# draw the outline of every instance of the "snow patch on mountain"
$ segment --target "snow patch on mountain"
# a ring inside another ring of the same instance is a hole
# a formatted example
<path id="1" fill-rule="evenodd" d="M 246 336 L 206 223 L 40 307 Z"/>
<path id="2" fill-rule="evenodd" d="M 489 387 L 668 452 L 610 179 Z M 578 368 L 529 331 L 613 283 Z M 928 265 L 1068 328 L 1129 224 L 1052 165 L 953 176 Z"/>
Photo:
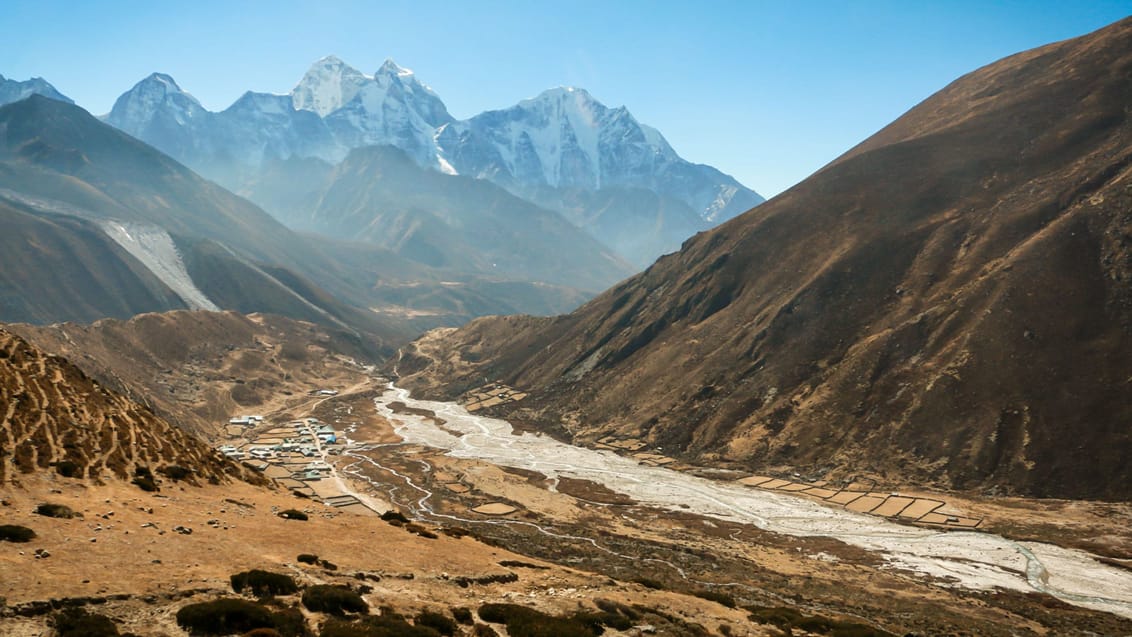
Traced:
<path id="1" fill-rule="evenodd" d="M 161 281 L 180 297 L 190 309 L 216 311 L 220 309 L 196 286 L 186 268 L 179 252 L 169 234 L 164 230 L 156 226 L 148 226 L 111 221 L 103 221 L 98 224 L 108 236 L 145 266 Z"/>

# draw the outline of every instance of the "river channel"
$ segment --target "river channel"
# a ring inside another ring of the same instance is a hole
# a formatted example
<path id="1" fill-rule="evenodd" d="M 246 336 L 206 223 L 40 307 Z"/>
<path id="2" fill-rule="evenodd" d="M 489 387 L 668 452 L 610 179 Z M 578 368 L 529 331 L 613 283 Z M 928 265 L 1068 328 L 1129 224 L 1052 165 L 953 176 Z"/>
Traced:
<path id="1" fill-rule="evenodd" d="M 755 525 L 768 531 L 795 536 L 826 536 L 880 554 L 890 566 L 931 577 L 941 585 L 978 589 L 998 588 L 1047 593 L 1069 603 L 1132 618 L 1132 573 L 1099 562 L 1086 552 L 1039 543 L 1019 542 L 984 532 L 937 531 L 897 524 L 880 518 L 819 504 L 802 498 L 703 478 L 672 470 L 639 464 L 636 460 L 605 451 L 572 446 L 541 435 L 526 433 L 516 435 L 508 421 L 470 414 L 459 404 L 412 399 L 408 390 L 390 385 L 374 402 L 378 413 L 393 422 L 395 431 L 405 442 L 444 450 L 450 456 L 539 472 L 551 478 L 569 477 L 593 481 L 645 505 Z M 426 417 L 394 412 L 388 404 L 399 401 L 412 408 L 432 411 L 445 422 L 443 429 Z"/>

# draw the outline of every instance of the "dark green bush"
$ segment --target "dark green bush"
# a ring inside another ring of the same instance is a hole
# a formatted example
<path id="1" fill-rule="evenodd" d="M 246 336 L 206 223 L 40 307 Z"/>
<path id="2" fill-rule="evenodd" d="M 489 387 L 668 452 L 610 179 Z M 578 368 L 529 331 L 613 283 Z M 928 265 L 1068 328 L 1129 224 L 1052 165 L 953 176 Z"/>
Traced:
<path id="1" fill-rule="evenodd" d="M 146 492 L 158 492 L 159 488 L 155 480 L 151 470 L 147 467 L 137 467 L 134 473 L 135 477 L 131 482 Z"/>
<path id="2" fill-rule="evenodd" d="M 78 477 L 82 474 L 82 467 L 73 461 L 66 460 L 58 462 L 55 466 L 56 472 L 61 476 L 69 478 Z"/>
<path id="3" fill-rule="evenodd" d="M 289 509 L 278 512 L 278 516 L 283 518 L 292 520 L 307 521 L 310 517 L 305 513 L 295 509 Z"/>
<path id="4" fill-rule="evenodd" d="M 311 554 L 301 554 L 296 557 L 298 562 L 303 563 L 314 565 L 318 563 L 319 559 L 317 555 Z"/>
<path id="5" fill-rule="evenodd" d="M 180 609 L 176 615 L 176 623 L 191 633 L 205 635 L 228 635 L 234 633 L 242 633 L 258 628 L 276 628 L 272 612 L 262 606 L 246 600 L 231 598 L 221 598 L 214 601 L 190 604 Z"/>
<path id="6" fill-rule="evenodd" d="M 493 628 L 485 624 L 476 624 L 473 629 L 473 637 L 499 637 L 498 632 Z"/>
<path id="7" fill-rule="evenodd" d="M 603 632 L 601 622 L 595 619 L 593 615 L 581 614 L 564 617 L 555 617 L 536 610 L 513 604 L 485 604 L 478 609 L 478 614 L 484 621 L 504 624 L 510 637 L 595 637 Z"/>
<path id="8" fill-rule="evenodd" d="M 632 580 L 632 581 L 650 589 L 658 590 L 662 590 L 666 588 L 662 582 L 649 578 L 642 577 Z"/>
<path id="9" fill-rule="evenodd" d="M 118 637 L 120 634 L 116 624 L 111 619 L 101 615 L 90 613 L 80 608 L 67 608 L 55 615 L 52 620 L 58 637 Z"/>
<path id="10" fill-rule="evenodd" d="M 18 525 L 0 525 L 0 541 L 6 541 L 20 543 L 28 542 L 36 537 L 36 533 L 30 528 Z"/>
<path id="11" fill-rule="evenodd" d="M 430 627 L 410 624 L 402 616 L 395 614 L 384 614 L 377 616 L 369 616 L 353 622 L 348 622 L 338 619 L 332 618 L 326 622 L 322 628 L 321 637 L 441 637 L 438 633 Z"/>
<path id="12" fill-rule="evenodd" d="M 348 612 L 364 614 L 368 612 L 368 606 L 360 594 L 346 587 L 329 585 L 316 585 L 305 590 L 302 595 L 302 603 L 308 609 L 315 612 L 324 612 L 336 615 L 342 615 Z"/>
<path id="13" fill-rule="evenodd" d="M 431 628 L 444 637 L 452 637 L 455 633 L 457 629 L 457 624 L 455 620 L 439 612 L 425 610 L 418 614 L 414 620 L 414 624 L 418 626 L 425 626 Z"/>
<path id="14" fill-rule="evenodd" d="M 56 518 L 72 518 L 76 517 L 75 512 L 66 505 L 50 503 L 41 503 L 35 508 L 35 513 L 39 515 Z"/>
<path id="15" fill-rule="evenodd" d="M 418 535 L 427 539 L 437 539 L 438 535 L 421 525 L 413 523 L 409 523 L 404 525 L 405 530 Z"/>
<path id="16" fill-rule="evenodd" d="M 381 519 L 395 525 L 401 525 L 409 522 L 408 518 L 398 511 L 394 510 L 389 510 L 381 514 Z"/>
<path id="17" fill-rule="evenodd" d="M 894 637 L 893 634 L 864 624 L 816 616 L 808 616 L 792 608 L 780 607 L 763 608 L 759 607 L 746 607 L 752 613 L 749 617 L 753 622 L 774 625 L 788 634 L 795 628 L 807 632 L 835 637 Z"/>
<path id="18" fill-rule="evenodd" d="M 192 476 L 192 470 L 182 466 L 176 465 L 168 465 L 158 469 L 159 472 L 174 481 L 184 480 Z"/>
<path id="19" fill-rule="evenodd" d="M 230 575 L 231 586 L 236 593 L 242 593 L 246 590 L 259 597 L 266 597 L 276 595 L 288 595 L 298 592 L 298 587 L 293 579 L 286 574 L 274 573 L 257 569 Z"/>
<path id="20" fill-rule="evenodd" d="M 601 610 L 608 613 L 617 613 L 634 620 L 639 619 L 642 614 L 635 609 L 622 603 L 611 600 L 599 598 L 594 601 L 595 605 Z"/>
<path id="21" fill-rule="evenodd" d="M 474 621 L 473 615 L 470 609 L 463 607 L 457 607 L 450 609 L 456 621 L 461 624 L 468 625 L 472 625 Z"/>
<path id="22" fill-rule="evenodd" d="M 718 603 L 728 608 L 735 608 L 736 606 L 735 598 L 730 595 L 716 591 L 706 590 L 692 591 L 695 596 Z"/>

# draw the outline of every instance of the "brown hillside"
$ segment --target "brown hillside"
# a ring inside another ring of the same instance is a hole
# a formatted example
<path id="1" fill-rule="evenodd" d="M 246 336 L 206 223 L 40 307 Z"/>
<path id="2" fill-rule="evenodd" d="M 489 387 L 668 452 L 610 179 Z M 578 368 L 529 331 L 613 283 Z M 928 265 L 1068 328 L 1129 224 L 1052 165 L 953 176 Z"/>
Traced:
<path id="1" fill-rule="evenodd" d="M 46 354 L 5 329 L 0 328 L 0 410 L 3 414 L 0 430 L 3 445 L 0 457 L 0 486 L 20 482 L 21 476 L 52 467 L 59 475 L 86 480 L 127 479 L 161 470 L 176 466 L 187 470 L 191 480 L 222 481 L 228 473 L 242 475 L 242 470 L 219 457 L 202 443 L 153 414 L 148 408 L 103 387 L 64 359 Z"/>
<path id="2" fill-rule="evenodd" d="M 356 376 L 362 364 L 381 356 L 376 346 L 346 331 L 272 315 L 244 315 L 231 312 L 177 311 L 159 314 L 143 314 L 128 320 L 102 320 L 89 325 L 66 323 L 47 326 L 16 324 L 8 327 L 46 351 L 67 357 L 91 376 L 142 403 L 184 429 L 209 437 L 215 435 L 234 414 L 269 414 L 293 401 L 305 400 L 314 390 L 331 387 Z"/>
<path id="3" fill-rule="evenodd" d="M 790 464 L 833 477 L 865 472 L 888 478 L 959 488 L 995 487 L 1036 496 L 1132 498 L 1132 432 L 1132 139 L 1132 23 L 1130 18 L 1087 36 L 1013 56 L 963 77 L 795 188 L 712 231 L 698 235 L 637 277 L 615 287 L 571 315 L 554 319 L 485 319 L 454 333 L 433 334 L 399 365 L 411 385 L 453 395 L 493 377 L 534 394 L 515 417 L 547 423 L 563 421 L 583 441 L 613 431 L 629 432 L 688 459 L 761 467 Z"/>

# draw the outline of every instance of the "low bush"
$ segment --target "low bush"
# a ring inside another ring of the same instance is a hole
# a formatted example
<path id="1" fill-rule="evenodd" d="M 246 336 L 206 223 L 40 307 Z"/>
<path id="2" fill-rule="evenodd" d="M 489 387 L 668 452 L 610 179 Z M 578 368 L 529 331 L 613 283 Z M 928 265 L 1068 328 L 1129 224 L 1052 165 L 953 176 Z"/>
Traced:
<path id="1" fill-rule="evenodd" d="M 647 588 L 657 590 L 662 590 L 666 588 L 662 582 L 649 578 L 642 577 L 632 580 L 632 581 Z"/>
<path id="2" fill-rule="evenodd" d="M 301 554 L 296 557 L 298 562 L 308 564 L 314 565 L 318 563 L 319 559 L 317 555 L 311 554 Z"/>
<path id="3" fill-rule="evenodd" d="M 445 637 L 452 637 L 457 630 L 457 624 L 455 620 L 439 612 L 425 610 L 418 614 L 414 620 L 414 624 L 418 626 L 426 626 L 434 630 L 441 635 Z"/>
<path id="4" fill-rule="evenodd" d="M 158 471 L 170 479 L 176 482 L 190 478 L 193 473 L 191 469 L 178 465 L 168 465 L 158 469 Z"/>
<path id="5" fill-rule="evenodd" d="M 358 592 L 345 587 L 329 585 L 317 585 L 309 588 L 304 591 L 301 598 L 303 606 L 312 611 L 329 613 L 335 615 L 343 615 L 348 612 L 364 614 L 368 612 L 368 605 Z"/>
<path id="6" fill-rule="evenodd" d="M 413 523 L 409 523 L 404 525 L 405 530 L 418 535 L 427 539 L 437 539 L 438 535 L 421 525 Z"/>
<path id="7" fill-rule="evenodd" d="M 285 574 L 275 573 L 257 569 L 230 575 L 231 586 L 236 593 L 243 593 L 245 590 L 258 597 L 263 597 L 294 594 L 298 591 L 298 587 L 293 579 Z"/>
<path id="8" fill-rule="evenodd" d="M 61 504 L 47 503 L 40 503 L 35 510 L 36 514 L 48 517 L 67 519 L 77 517 L 76 513 L 69 507 Z"/>
<path id="9" fill-rule="evenodd" d="M 603 633 L 603 621 L 598 615 L 585 613 L 561 617 L 551 616 L 536 610 L 513 604 L 485 604 L 478 609 L 479 617 L 487 622 L 505 624 L 509 637 L 594 637 Z"/>
<path id="10" fill-rule="evenodd" d="M 36 533 L 30 528 L 18 525 L 0 525 L 0 541 L 6 541 L 18 543 L 22 543 L 29 542 L 36 537 Z"/>
<path id="11" fill-rule="evenodd" d="M 473 615 L 470 609 L 463 607 L 457 607 L 450 609 L 456 621 L 461 624 L 468 625 L 472 625 L 474 621 Z"/>
<path id="12" fill-rule="evenodd" d="M 894 637 L 893 634 L 861 623 L 839 620 L 817 616 L 808 616 L 794 609 L 785 607 L 745 607 L 751 612 L 749 619 L 755 623 L 772 624 L 789 635 L 795 628 L 806 632 L 834 637 Z"/>
<path id="13" fill-rule="evenodd" d="M 332 618 L 323 625 L 320 637 L 441 637 L 438 633 L 430 627 L 410 624 L 402 616 L 395 614 L 382 614 L 384 615 L 366 617 L 353 622 Z"/>
<path id="14" fill-rule="evenodd" d="M 305 513 L 295 509 L 289 509 L 278 512 L 278 516 L 282 518 L 292 520 L 307 521 L 310 517 Z"/>
<path id="15" fill-rule="evenodd" d="M 137 467 L 134 472 L 135 476 L 131 482 L 146 492 L 158 492 L 159 488 L 155 480 L 151 470 L 147 467 Z"/>
<path id="16" fill-rule="evenodd" d="M 231 598 L 222 598 L 213 601 L 190 604 L 180 609 L 176 615 L 176 622 L 192 634 L 209 635 L 228 635 L 234 633 L 242 633 L 259 628 L 275 628 L 276 624 L 273 614 L 267 608 L 246 600 Z"/>
<path id="17" fill-rule="evenodd" d="M 60 476 L 69 478 L 80 477 L 82 472 L 82 467 L 73 461 L 65 460 L 56 463 L 55 468 L 56 471 Z"/>
<path id="18" fill-rule="evenodd" d="M 595 605 L 601 610 L 608 613 L 617 613 L 629 618 L 629 619 L 636 620 L 640 618 L 641 614 L 638 610 L 624 604 L 611 600 L 599 598 L 594 601 Z"/>
<path id="19" fill-rule="evenodd" d="M 397 510 L 388 510 L 380 515 L 382 520 L 398 526 L 402 524 L 409 523 L 409 519 Z"/>
<path id="20" fill-rule="evenodd" d="M 498 632 L 493 628 L 485 624 L 476 624 L 473 629 L 473 637 L 499 637 Z"/>
<path id="21" fill-rule="evenodd" d="M 706 590 L 698 590 L 691 593 L 698 597 L 718 603 L 728 608 L 735 608 L 736 606 L 735 598 L 730 595 L 716 591 Z"/>
<path id="22" fill-rule="evenodd" d="M 80 608 L 66 608 L 52 618 L 57 637 L 118 637 L 120 634 L 116 624 L 109 618 L 101 615 L 90 613 Z"/>

